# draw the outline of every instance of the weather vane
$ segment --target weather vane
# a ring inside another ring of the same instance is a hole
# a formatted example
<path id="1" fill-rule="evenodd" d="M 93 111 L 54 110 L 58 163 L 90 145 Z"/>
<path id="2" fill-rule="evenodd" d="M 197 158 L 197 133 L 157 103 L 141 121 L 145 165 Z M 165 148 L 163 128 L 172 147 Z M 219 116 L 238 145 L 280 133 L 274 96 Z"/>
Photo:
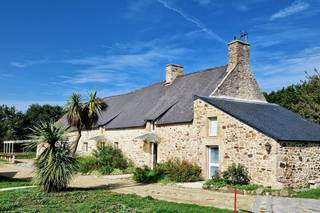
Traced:
<path id="1" fill-rule="evenodd" d="M 248 33 L 245 31 L 240 31 L 240 33 L 239 40 L 245 42 L 249 41 L 248 40 Z M 234 40 L 237 40 L 237 38 L 238 37 L 234 36 Z"/>
<path id="2" fill-rule="evenodd" d="M 242 31 L 240 32 L 240 36 L 239 40 L 246 42 L 248 41 L 248 33 L 246 31 Z"/>

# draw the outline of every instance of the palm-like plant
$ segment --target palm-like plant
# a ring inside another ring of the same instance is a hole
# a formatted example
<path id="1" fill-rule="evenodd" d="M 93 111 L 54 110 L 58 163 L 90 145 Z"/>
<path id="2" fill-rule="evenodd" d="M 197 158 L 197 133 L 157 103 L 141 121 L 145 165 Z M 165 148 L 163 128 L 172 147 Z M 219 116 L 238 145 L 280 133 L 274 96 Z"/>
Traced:
<path id="1" fill-rule="evenodd" d="M 70 97 L 65 109 L 67 113 L 67 119 L 69 124 L 77 129 L 78 134 L 72 148 L 72 154 L 75 154 L 81 137 L 81 133 L 83 129 L 88 130 L 93 128 L 97 123 L 99 114 L 108 107 L 102 99 L 97 98 L 97 92 L 95 91 L 90 94 L 87 102 L 83 103 L 81 101 L 81 95 L 73 93 Z"/>
<path id="2" fill-rule="evenodd" d="M 58 126 L 53 123 L 47 122 L 43 122 L 38 125 L 32 129 L 32 135 L 31 137 L 33 140 L 32 146 L 42 146 L 43 150 L 37 158 L 35 162 L 36 172 L 34 179 L 33 179 L 35 184 L 40 186 L 47 192 L 54 192 L 63 190 L 67 187 L 73 175 L 77 171 L 78 165 L 77 160 L 70 153 L 69 149 L 66 147 L 67 143 L 65 139 L 66 133 L 68 132 L 68 128 L 60 126 Z"/>

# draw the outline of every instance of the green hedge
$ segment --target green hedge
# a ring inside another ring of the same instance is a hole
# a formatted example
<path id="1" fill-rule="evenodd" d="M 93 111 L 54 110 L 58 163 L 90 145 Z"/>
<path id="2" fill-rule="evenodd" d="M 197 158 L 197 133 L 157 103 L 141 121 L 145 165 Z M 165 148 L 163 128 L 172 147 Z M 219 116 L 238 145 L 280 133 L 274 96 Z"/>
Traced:
<path id="1" fill-rule="evenodd" d="M 146 166 L 140 168 L 136 168 L 133 178 L 136 182 L 150 183 L 151 182 L 157 182 L 163 179 L 166 179 L 173 182 L 191 182 L 201 180 L 201 168 L 197 165 L 184 160 L 175 159 L 171 159 L 163 163 L 158 164 L 153 170 Z"/>

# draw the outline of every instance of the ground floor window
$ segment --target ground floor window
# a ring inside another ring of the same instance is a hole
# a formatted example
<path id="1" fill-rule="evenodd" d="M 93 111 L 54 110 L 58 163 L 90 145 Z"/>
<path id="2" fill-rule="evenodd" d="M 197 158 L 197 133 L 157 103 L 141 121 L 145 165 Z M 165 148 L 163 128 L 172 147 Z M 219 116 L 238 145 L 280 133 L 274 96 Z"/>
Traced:
<path id="1" fill-rule="evenodd" d="M 151 154 L 152 168 L 156 168 L 155 167 L 157 163 L 158 157 L 158 144 L 156 143 L 151 143 Z"/>
<path id="2" fill-rule="evenodd" d="M 84 142 L 83 145 L 83 150 L 84 152 L 88 152 L 88 142 Z"/>
<path id="3" fill-rule="evenodd" d="M 118 142 L 114 142 L 113 147 L 115 148 L 113 149 L 118 149 L 119 147 L 119 143 Z"/>
<path id="4" fill-rule="evenodd" d="M 215 147 L 208 147 L 208 163 L 209 161 L 208 170 L 208 178 L 212 178 L 219 170 L 219 149 L 216 145 Z"/>

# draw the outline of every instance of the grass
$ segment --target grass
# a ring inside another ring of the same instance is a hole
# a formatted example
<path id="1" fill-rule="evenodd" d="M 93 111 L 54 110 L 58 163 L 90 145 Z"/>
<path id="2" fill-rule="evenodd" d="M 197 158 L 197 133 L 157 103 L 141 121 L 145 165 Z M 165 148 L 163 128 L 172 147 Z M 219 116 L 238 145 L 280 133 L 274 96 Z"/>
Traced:
<path id="1" fill-rule="evenodd" d="M 230 184 L 225 181 L 221 179 L 208 179 L 205 184 L 209 186 L 215 186 L 217 188 L 227 187 L 230 188 L 235 188 L 241 190 L 252 191 L 257 189 L 261 187 L 263 187 L 262 186 L 255 184 L 242 184 L 244 185 L 238 184 Z"/>
<path id="2" fill-rule="evenodd" d="M 301 191 L 289 192 L 291 193 L 293 197 L 303 198 L 316 199 L 320 199 L 320 189 L 309 189 L 307 190 Z"/>
<path id="3" fill-rule="evenodd" d="M 32 159 L 36 158 L 36 152 L 22 152 L 24 153 L 20 153 L 15 156 L 15 159 Z"/>
<path id="4" fill-rule="evenodd" d="M 37 189 L 22 189 L 24 190 L 9 191 L 5 193 L 0 193 L 0 211 L 29 212 L 120 212 L 127 213 L 140 212 L 177 213 L 181 212 L 186 213 L 190 212 L 195 213 L 210 213 L 214 212 L 218 213 L 233 212 L 229 210 L 213 208 L 189 204 L 181 204 L 157 200 L 151 197 L 140 197 L 136 195 L 131 195 L 117 194 L 104 189 L 94 189 L 90 190 L 73 189 L 69 191 L 57 193 L 50 193 L 48 194 Z"/>
<path id="5" fill-rule="evenodd" d="M 23 186 L 32 185 L 31 182 L 31 181 L 24 180 L 20 179 L 5 177 L 6 176 L 0 176 L 0 188 L 14 187 L 19 186 Z"/>
<path id="6" fill-rule="evenodd" d="M 0 164 L 2 163 L 6 163 L 9 162 L 5 160 L 0 158 Z"/>

